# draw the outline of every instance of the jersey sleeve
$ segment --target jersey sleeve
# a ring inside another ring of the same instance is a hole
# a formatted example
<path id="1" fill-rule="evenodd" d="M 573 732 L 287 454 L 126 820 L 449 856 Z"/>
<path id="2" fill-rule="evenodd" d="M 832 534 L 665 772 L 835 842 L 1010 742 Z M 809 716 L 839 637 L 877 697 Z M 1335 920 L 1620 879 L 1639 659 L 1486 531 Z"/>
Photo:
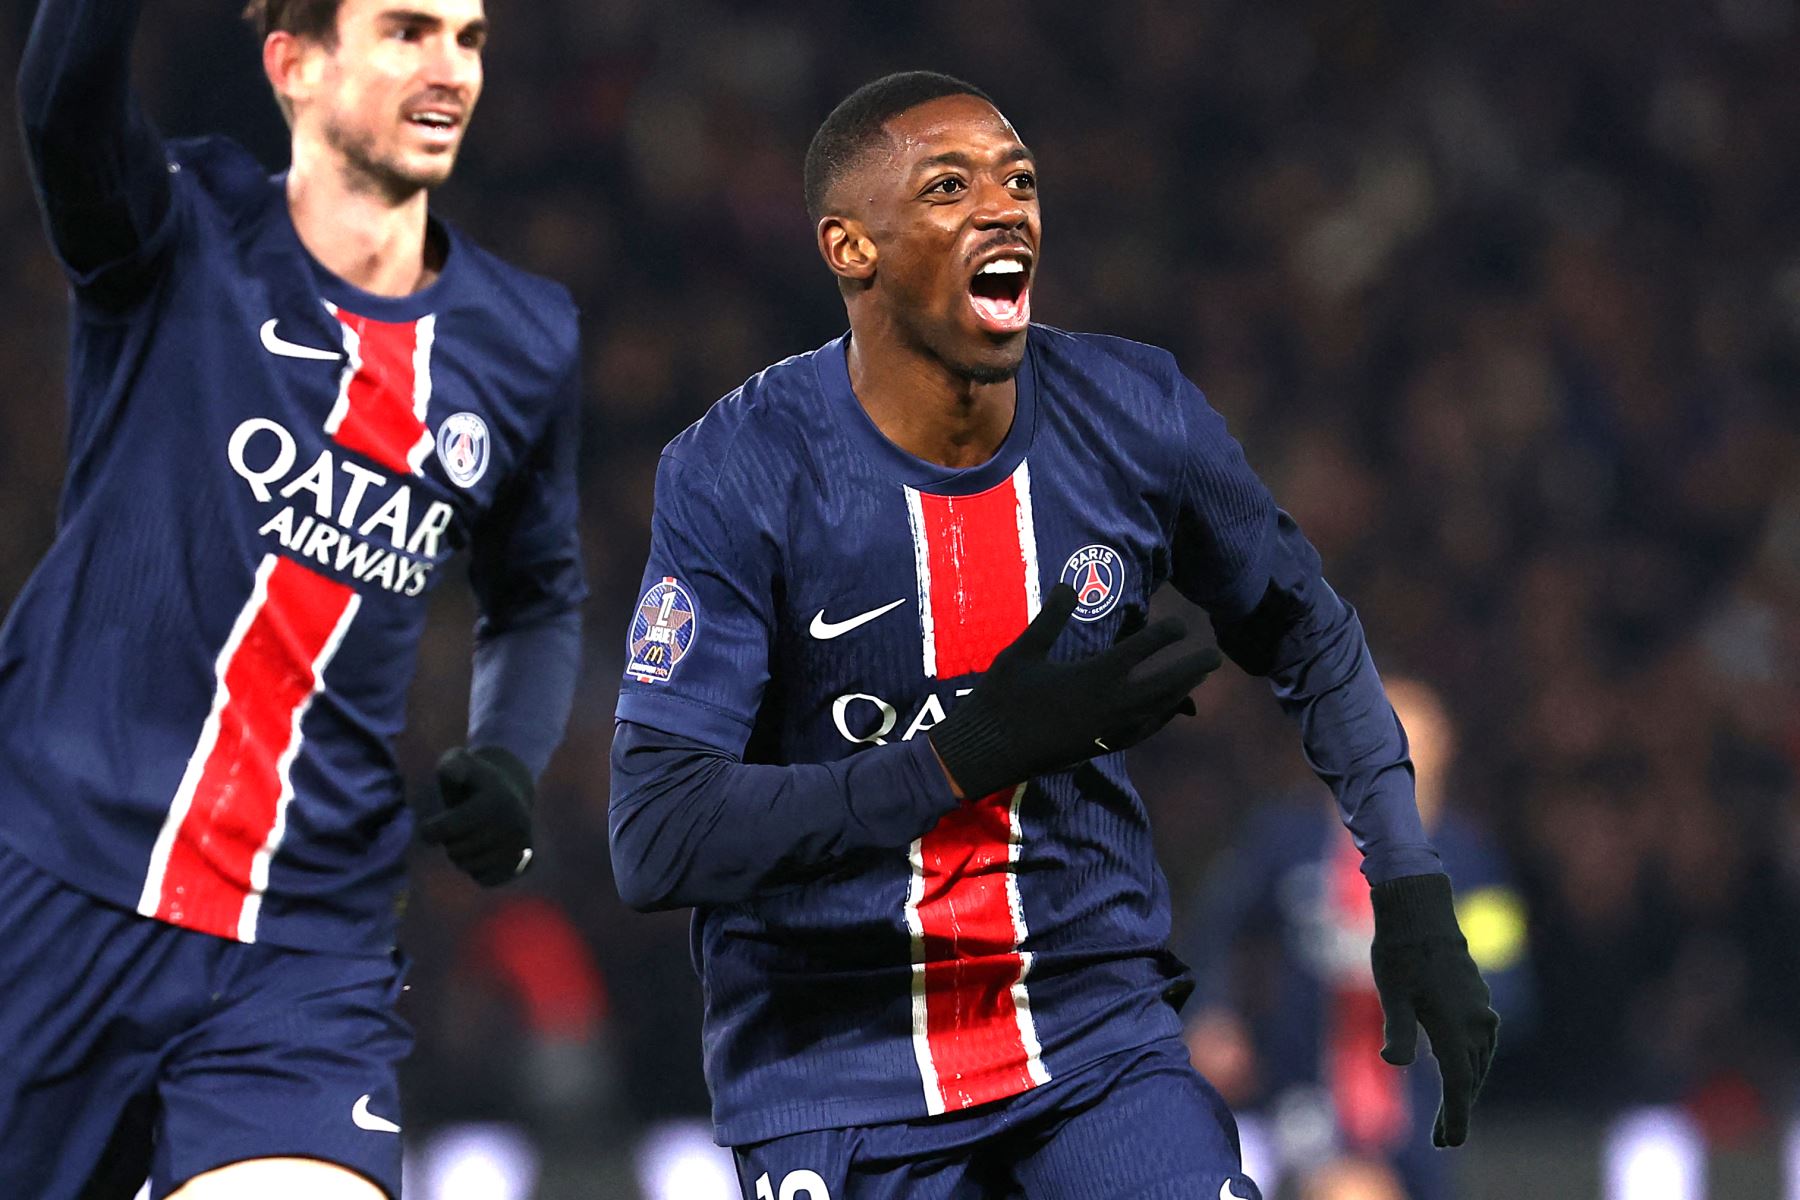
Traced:
<path id="1" fill-rule="evenodd" d="M 1185 424 L 1183 483 L 1171 544 L 1171 579 L 1185 596 L 1208 609 L 1221 648 L 1249 673 L 1266 677 L 1283 712 L 1297 725 L 1308 765 L 1333 792 L 1343 821 L 1364 856 L 1363 872 L 1372 884 L 1406 875 L 1442 872 L 1441 863 L 1424 832 L 1414 800 L 1412 767 L 1404 733 L 1387 699 L 1354 608 L 1337 596 L 1323 578 L 1319 556 L 1291 516 L 1277 507 L 1223 423 L 1192 384 L 1181 378 L 1176 389 Z"/>
<path id="2" fill-rule="evenodd" d="M 1269 492 L 1250 467 L 1239 444 L 1227 430 L 1224 421 L 1192 383 L 1174 371 L 1175 404 L 1182 419 L 1180 482 L 1170 543 L 1172 583 L 1186 597 L 1227 621 L 1249 611 L 1259 601 L 1284 541 L 1279 536 L 1279 513 Z"/>
<path id="3" fill-rule="evenodd" d="M 579 364 L 572 360 L 559 391 L 552 418 L 535 446 L 499 492 L 492 507 L 478 520 L 472 537 L 470 577 L 481 612 L 475 631 L 479 641 L 578 609 L 587 594 L 581 560 L 578 522 L 579 502 L 576 469 L 579 447 Z"/>
<path id="4" fill-rule="evenodd" d="M 900 849 L 929 830 L 959 804 L 928 738 L 865 749 L 837 762 L 781 765 L 739 762 L 706 744 L 625 721 L 617 723 L 611 757 L 609 836 L 615 881 L 624 900 L 639 910 L 737 903 L 817 876 L 861 851 Z"/>
<path id="5" fill-rule="evenodd" d="M 173 233 L 177 213 L 170 165 L 158 136 L 129 86 L 131 49 L 142 0 L 43 0 L 22 55 L 18 87 L 21 123 L 33 180 L 53 247 L 81 300 L 110 310 L 124 307 L 146 294 Z"/>
<path id="6" fill-rule="evenodd" d="M 578 682 L 582 648 L 580 613 L 569 611 L 528 626 L 517 627 L 479 642 L 474 653 L 469 704 L 468 740 L 471 746 L 499 745 L 513 752 L 536 777 L 542 774 L 564 733 Z"/>
<path id="7" fill-rule="evenodd" d="M 774 548 L 757 533 L 745 503 L 722 496 L 719 472 L 664 453 L 657 474 L 649 558 L 627 636 L 625 675 L 617 708 L 617 718 L 710 745 L 736 758 L 743 755 L 770 676 L 770 651 L 776 626 Z"/>

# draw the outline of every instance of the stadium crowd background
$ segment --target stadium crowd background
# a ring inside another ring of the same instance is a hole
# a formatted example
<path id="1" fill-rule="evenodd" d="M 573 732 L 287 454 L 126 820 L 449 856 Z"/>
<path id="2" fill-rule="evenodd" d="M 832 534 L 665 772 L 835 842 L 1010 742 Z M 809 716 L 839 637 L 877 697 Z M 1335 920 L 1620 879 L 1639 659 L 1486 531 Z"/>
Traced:
<path id="1" fill-rule="evenodd" d="M 1435 687 L 1461 734 L 1447 803 L 1510 868 L 1526 919 L 1529 996 L 1508 1019 L 1458 1195 L 1520 1195 L 1484 1181 L 1571 1144 L 1596 1157 L 1613 1116 L 1656 1105 L 1713 1165 L 1713 1197 L 1777 1195 L 1800 1073 L 1800 219 L 1800 10 L 1793 0 L 1308 2 L 1253 0 L 925 0 L 905 5 L 644 0 L 490 0 L 489 83 L 457 175 L 435 206 L 488 247 L 571 288 L 586 317 L 585 537 L 591 580 L 586 674 L 567 742 L 542 786 L 542 864 L 522 887 L 482 894 L 433 853 L 419 853 L 408 940 L 420 1050 L 409 1074 L 408 1125 L 421 1139 L 456 1122 L 505 1121 L 542 1154 L 541 1197 L 631 1195 L 634 1154 L 654 1127 L 705 1111 L 685 914 L 632 915 L 612 891 L 604 833 L 611 707 L 646 541 L 657 448 L 754 369 L 837 335 L 845 322 L 800 206 L 799 164 L 810 132 L 838 97 L 878 72 L 923 65 L 965 76 L 993 93 L 1040 157 L 1048 251 L 1034 307 L 1040 321 L 1150 340 L 1176 350 L 1362 613 L 1379 664 Z M 11 132 L 0 156 L 0 598 L 11 599 L 51 536 L 62 469 L 64 297 Z M 1259 682 L 1228 669 L 1203 689 L 1201 711 L 1135 754 L 1177 900 L 1178 938 L 1253 809 L 1310 786 L 1297 743 Z M 285 136 L 230 0 L 144 0 L 139 87 L 165 134 L 230 133 L 280 167 Z M 441 589 L 402 757 L 422 786 L 436 751 L 461 739 L 471 609 L 456 585 Z M 15 131 L 10 84 L 32 4 L 0 0 L 1 118 Z M 1589 1195 L 1591 1182 L 1540 1185 L 1533 1195 Z"/>

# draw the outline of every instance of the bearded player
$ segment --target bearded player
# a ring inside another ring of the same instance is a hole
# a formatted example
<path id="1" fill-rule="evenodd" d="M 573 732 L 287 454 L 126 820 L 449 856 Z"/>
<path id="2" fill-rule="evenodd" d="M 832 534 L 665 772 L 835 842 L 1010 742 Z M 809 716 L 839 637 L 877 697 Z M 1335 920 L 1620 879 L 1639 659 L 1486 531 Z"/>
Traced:
<path id="1" fill-rule="evenodd" d="M 1221 646 L 1246 670 L 1269 677 L 1362 849 L 1378 921 L 1374 962 L 1386 1005 L 1389 1061 L 1410 1062 L 1420 1020 L 1444 1069 L 1439 1144 L 1461 1143 L 1498 1025 L 1452 913 L 1450 887 L 1418 821 L 1405 742 L 1351 611 L 1320 579 L 1317 556 L 1251 472 L 1217 416 L 1164 352 L 1119 339 L 1063 333 L 1029 321 L 1041 240 L 1036 166 L 1013 128 L 978 89 L 940 75 L 913 72 L 868 84 L 828 116 L 806 156 L 806 201 L 849 312 L 850 334 L 756 375 L 670 444 L 661 460 L 645 593 L 634 620 L 613 756 L 612 851 L 621 893 L 639 908 L 695 906 L 694 945 L 706 995 L 705 1056 L 719 1142 L 733 1147 L 746 1200 L 905 1200 L 1022 1195 L 1040 1200 L 1253 1198 L 1226 1106 L 1189 1064 L 1176 1011 L 1192 983 L 1167 950 L 1169 895 L 1121 752 L 1172 719 L 1219 657 L 1173 619 L 1145 625 L 1149 597 L 1165 581 L 1209 610 Z"/>
<path id="2" fill-rule="evenodd" d="M 582 587 L 575 528 L 576 317 L 563 290 L 504 265 L 428 214 L 428 192 L 447 178 L 481 91 L 486 18 L 478 0 L 257 0 L 247 14 L 262 37 L 262 63 L 292 132 L 291 169 L 272 179 L 242 149 L 220 138 L 162 143 L 129 92 L 127 67 L 141 0 L 53 0 L 40 9 L 21 63 L 20 100 L 30 163 L 53 246 L 72 283 L 68 473 L 56 538 L 0 632 L 0 1132 L 0 1176 L 7 1194 L 52 1200 L 129 1197 L 148 1176 L 152 1197 L 368 1200 L 400 1194 L 398 1067 L 412 1036 L 395 1011 L 402 967 L 393 945 L 411 822 L 393 752 L 431 589 L 461 547 L 479 603 L 469 741 L 439 762 L 443 809 L 422 830 L 481 883 L 505 882 L 530 863 L 533 783 L 560 737 L 573 693 Z"/>

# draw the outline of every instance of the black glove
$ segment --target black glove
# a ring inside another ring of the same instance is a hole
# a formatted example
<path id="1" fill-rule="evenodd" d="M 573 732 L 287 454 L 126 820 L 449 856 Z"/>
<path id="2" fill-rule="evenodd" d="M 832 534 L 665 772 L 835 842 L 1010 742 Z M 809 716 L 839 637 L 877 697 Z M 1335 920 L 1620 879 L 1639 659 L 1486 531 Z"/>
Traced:
<path id="1" fill-rule="evenodd" d="M 531 808 L 535 790 L 529 769 L 515 754 L 498 746 L 452 748 L 441 757 L 436 770 L 443 809 L 419 824 L 421 839 L 429 844 L 443 844 L 452 862 L 483 886 L 498 886 L 525 872 L 531 861 Z"/>
<path id="2" fill-rule="evenodd" d="M 1189 694 L 1221 661 L 1218 651 L 1191 638 L 1183 621 L 1169 617 L 1129 635 L 1101 653 L 1075 662 L 1052 662 L 1047 655 L 1077 606 L 1075 590 L 1060 582 L 1051 590 L 1040 613 L 1013 643 L 1000 652 L 967 696 L 927 734 L 949 774 L 967 799 L 978 798 L 1107 752 L 1126 749 L 1156 732 L 1179 712 L 1195 712 Z M 1157 652 L 1172 645 L 1177 651 L 1157 657 Z"/>
<path id="3" fill-rule="evenodd" d="M 1434 1146 L 1457 1147 L 1466 1140 L 1471 1109 L 1483 1085 L 1495 1049 L 1499 1019 L 1490 1006 L 1490 996 L 1456 920 L 1449 878 L 1441 873 L 1401 877 L 1375 885 L 1371 894 L 1375 920 L 1372 960 L 1375 980 L 1385 1018 L 1383 1060 L 1400 1067 L 1414 1062 L 1418 1026 L 1423 1025 L 1441 1072 L 1442 1098 L 1433 1131 Z"/>

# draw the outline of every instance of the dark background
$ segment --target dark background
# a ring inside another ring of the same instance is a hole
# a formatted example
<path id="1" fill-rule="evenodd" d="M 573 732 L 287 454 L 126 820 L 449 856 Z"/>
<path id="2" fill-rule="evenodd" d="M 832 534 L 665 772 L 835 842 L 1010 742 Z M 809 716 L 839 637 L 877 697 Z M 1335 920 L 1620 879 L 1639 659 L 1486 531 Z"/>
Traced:
<path id="1" fill-rule="evenodd" d="M 1379 665 L 1436 687 L 1462 732 L 1450 801 L 1512 865 L 1528 910 L 1535 1013 L 1504 1041 L 1482 1115 L 1502 1128 L 1587 1127 L 1636 1104 L 1680 1105 L 1721 1154 L 1772 1147 L 1796 1096 L 1800 712 L 1800 16 L 1793 0 L 1510 0 L 1361 4 L 1243 0 L 850 4 L 493 0 L 488 86 L 456 177 L 433 203 L 481 243 L 573 290 L 585 321 L 584 534 L 593 589 L 583 682 L 567 740 L 543 786 L 541 869 L 508 893 L 483 894 L 424 852 L 408 929 L 420 1047 L 408 1085 L 411 1129 L 470 1119 L 518 1120 L 548 1152 L 619 1156 L 649 1122 L 703 1112 L 694 984 L 681 914 L 632 915 L 613 893 L 604 838 L 610 720 L 626 625 L 643 560 L 657 448 L 751 371 L 837 335 L 845 321 L 800 205 L 800 157 L 816 123 L 852 87 L 887 70 L 929 65 L 991 90 L 1039 156 L 1048 253 L 1033 309 L 1047 323 L 1135 337 L 1173 349 L 1325 556 L 1329 578 L 1361 611 Z M 30 5 L 0 0 L 0 119 L 12 140 L 0 156 L 0 598 L 14 595 L 52 535 L 63 457 L 65 301 L 17 151 L 11 88 Z M 1229 668 L 1202 690 L 1202 713 L 1135 754 L 1175 895 L 1192 896 L 1255 805 L 1308 784 L 1297 741 L 1260 684 Z M 286 135 L 231 2 L 146 0 L 137 81 L 166 134 L 227 132 L 281 167 Z M 469 602 L 455 585 L 440 590 L 403 756 L 419 783 L 465 721 Z"/>

